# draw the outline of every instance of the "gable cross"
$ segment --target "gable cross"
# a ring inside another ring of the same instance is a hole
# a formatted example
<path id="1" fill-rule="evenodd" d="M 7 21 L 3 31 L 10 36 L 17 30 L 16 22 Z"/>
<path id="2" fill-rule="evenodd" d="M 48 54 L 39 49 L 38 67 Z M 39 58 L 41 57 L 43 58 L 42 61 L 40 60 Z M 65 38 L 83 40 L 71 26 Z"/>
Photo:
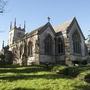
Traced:
<path id="1" fill-rule="evenodd" d="M 47 18 L 49 23 L 51 18 L 49 17 L 48 17 Z"/>

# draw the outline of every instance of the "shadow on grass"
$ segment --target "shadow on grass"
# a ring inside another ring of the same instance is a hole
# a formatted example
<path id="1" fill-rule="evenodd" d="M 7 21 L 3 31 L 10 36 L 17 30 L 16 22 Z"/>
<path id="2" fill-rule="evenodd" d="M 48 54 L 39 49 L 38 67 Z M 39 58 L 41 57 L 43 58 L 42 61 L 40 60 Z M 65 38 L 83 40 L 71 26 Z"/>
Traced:
<path id="1" fill-rule="evenodd" d="M 83 72 L 87 70 L 90 70 L 90 66 L 78 66 L 80 67 L 75 67 L 81 72 Z"/>
<path id="2" fill-rule="evenodd" d="M 73 79 L 74 77 L 69 76 L 71 75 L 66 75 L 66 76 L 62 74 L 51 74 L 53 73 L 49 74 L 37 75 L 22 75 L 23 73 L 34 73 L 44 71 L 51 71 L 47 68 L 38 66 L 31 66 L 33 67 L 29 67 L 15 68 L 0 68 L 0 73 L 2 74 L 3 73 L 14 73 L 17 75 L 5 76 L 0 75 L 2 76 L 0 76 L 0 80 L 6 80 L 11 81 L 22 80 L 23 79 L 24 80 L 31 79 L 29 80 L 34 79 L 41 79 L 39 78 L 48 79 L 57 79 L 64 78 L 69 79 Z M 71 73 L 71 72 L 70 71 L 70 73 Z M 21 75 L 20 75 L 20 74 L 21 74 Z"/>
<path id="3" fill-rule="evenodd" d="M 90 85 L 81 85 L 79 86 L 75 86 L 75 90 L 90 90 Z"/>
<path id="4" fill-rule="evenodd" d="M 84 81 L 88 83 L 90 83 L 90 74 L 88 74 L 84 77 Z"/>
<path id="5" fill-rule="evenodd" d="M 18 87 L 20 88 L 15 88 L 11 90 L 51 90 L 49 88 L 41 89 L 29 88 L 24 88 Z"/>
<path id="6" fill-rule="evenodd" d="M 32 88 L 23 88 L 19 87 L 21 88 L 15 88 L 11 90 L 36 90 Z"/>
<path id="7" fill-rule="evenodd" d="M 15 68 L 8 68 L 6 69 L 7 68 L 0 69 L 0 73 L 31 73 L 35 72 L 48 71 L 48 69 L 43 67 L 27 67 L 22 69 L 18 68 L 19 69 Z"/>
<path id="8" fill-rule="evenodd" d="M 19 75 L 13 76 L 15 75 L 9 76 L 0 76 L 0 80 L 6 80 L 12 82 L 12 81 L 21 80 L 28 80 L 31 79 L 29 80 L 36 79 L 48 79 L 46 80 L 53 79 L 58 79 L 62 78 L 71 79 L 73 78 L 62 75 L 52 74 L 44 74 L 42 75 Z"/>

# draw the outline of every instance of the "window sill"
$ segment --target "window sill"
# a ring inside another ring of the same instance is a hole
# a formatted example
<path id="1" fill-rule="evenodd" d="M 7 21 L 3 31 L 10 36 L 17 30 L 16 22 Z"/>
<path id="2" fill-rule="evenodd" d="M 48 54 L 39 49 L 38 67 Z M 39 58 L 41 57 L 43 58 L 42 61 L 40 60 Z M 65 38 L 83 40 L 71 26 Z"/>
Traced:
<path id="1" fill-rule="evenodd" d="M 78 56 L 82 56 L 82 54 L 74 53 L 73 54 L 73 55 Z"/>

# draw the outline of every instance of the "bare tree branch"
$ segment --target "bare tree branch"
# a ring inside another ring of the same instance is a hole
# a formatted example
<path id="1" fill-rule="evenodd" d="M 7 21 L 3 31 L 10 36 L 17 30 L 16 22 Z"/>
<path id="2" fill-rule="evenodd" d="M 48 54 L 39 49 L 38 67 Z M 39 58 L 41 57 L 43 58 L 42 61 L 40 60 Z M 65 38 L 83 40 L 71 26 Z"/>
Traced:
<path id="1" fill-rule="evenodd" d="M 1 14 L 5 11 L 5 7 L 7 3 L 7 1 L 5 0 L 0 0 L 0 14 Z M 5 31 L 1 31 L 0 29 L 0 33 L 3 33 Z"/>
<path id="2" fill-rule="evenodd" d="M 5 0 L 0 0 L 0 13 L 3 13 L 5 9 L 5 7 L 7 3 L 7 1 Z"/>

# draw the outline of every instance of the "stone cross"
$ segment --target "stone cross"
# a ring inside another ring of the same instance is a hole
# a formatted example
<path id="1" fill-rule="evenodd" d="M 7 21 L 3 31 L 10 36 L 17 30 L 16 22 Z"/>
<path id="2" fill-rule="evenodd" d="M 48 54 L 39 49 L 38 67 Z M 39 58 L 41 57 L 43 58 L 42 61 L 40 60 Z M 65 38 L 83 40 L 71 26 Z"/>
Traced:
<path id="1" fill-rule="evenodd" d="M 49 23 L 51 18 L 49 17 L 48 17 L 47 18 Z"/>

